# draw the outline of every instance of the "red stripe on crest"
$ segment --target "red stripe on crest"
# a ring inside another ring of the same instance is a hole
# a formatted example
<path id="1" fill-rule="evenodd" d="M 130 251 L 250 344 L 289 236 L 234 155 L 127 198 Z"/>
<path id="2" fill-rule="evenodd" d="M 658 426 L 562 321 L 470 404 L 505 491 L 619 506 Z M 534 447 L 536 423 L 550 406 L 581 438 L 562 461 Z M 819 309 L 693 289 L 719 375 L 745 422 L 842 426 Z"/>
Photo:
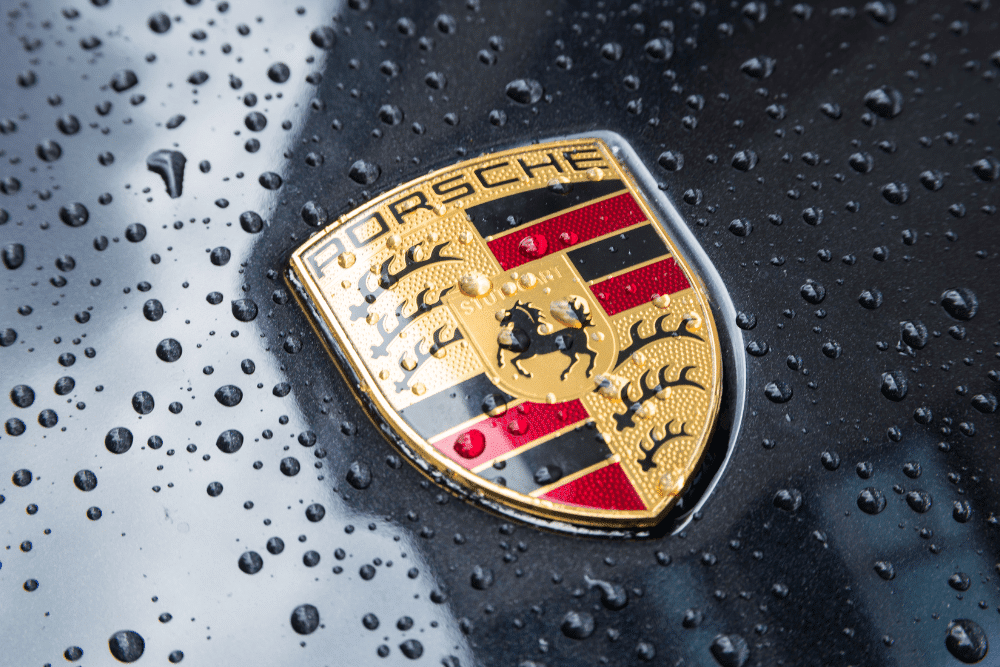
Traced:
<path id="1" fill-rule="evenodd" d="M 591 290 L 608 315 L 615 315 L 637 306 L 650 302 L 656 295 L 671 294 L 688 288 L 689 284 L 682 271 L 671 256 L 665 259 L 635 270 L 591 285 Z"/>
<path id="2" fill-rule="evenodd" d="M 596 203 L 517 230 L 498 239 L 488 242 L 488 246 L 505 271 L 548 255 L 580 244 L 620 229 L 626 228 L 644 221 L 645 216 L 631 195 L 627 192 Z"/>
<path id="3" fill-rule="evenodd" d="M 645 506 L 619 463 L 613 463 L 558 487 L 540 497 L 544 499 L 564 504 L 611 510 L 646 510 Z"/>
<path id="4" fill-rule="evenodd" d="M 462 431 L 432 443 L 437 450 L 466 469 L 472 469 L 493 459 L 524 446 L 558 430 L 589 418 L 588 412 L 578 399 L 558 404 L 522 403 L 498 417 L 489 417 Z"/>

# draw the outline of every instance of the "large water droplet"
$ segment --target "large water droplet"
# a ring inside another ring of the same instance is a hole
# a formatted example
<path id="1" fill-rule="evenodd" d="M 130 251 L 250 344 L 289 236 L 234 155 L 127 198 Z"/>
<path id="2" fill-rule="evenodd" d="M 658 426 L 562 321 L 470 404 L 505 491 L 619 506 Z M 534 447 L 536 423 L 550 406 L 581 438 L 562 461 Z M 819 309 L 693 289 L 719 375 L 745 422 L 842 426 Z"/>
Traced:
<path id="1" fill-rule="evenodd" d="M 371 484 L 372 478 L 372 474 L 369 466 L 359 461 L 355 461 L 350 464 L 346 477 L 347 481 L 353 487 L 360 490 L 366 489 Z"/>
<path id="2" fill-rule="evenodd" d="M 105 441 L 105 445 L 108 450 L 115 454 L 122 454 L 126 452 L 131 448 L 133 441 L 133 435 L 130 430 L 124 427 L 115 427 L 110 430 L 106 436 Z"/>
<path id="3" fill-rule="evenodd" d="M 243 436 L 241 432 L 235 429 L 230 429 L 223 432 L 218 436 L 216 444 L 218 449 L 223 452 L 229 454 L 235 453 L 242 447 L 243 441 Z"/>
<path id="4" fill-rule="evenodd" d="M 540 82 L 533 79 L 518 79 L 506 84 L 505 92 L 508 97 L 519 104 L 533 104 L 538 102 L 542 97 L 544 90 Z"/>
<path id="5" fill-rule="evenodd" d="M 66 205 L 60 208 L 59 213 L 60 220 L 70 227 L 79 227 L 86 223 L 89 219 L 89 212 L 83 204 L 78 202 Z"/>
<path id="6" fill-rule="evenodd" d="M 986 656 L 989 645 L 987 635 L 977 623 L 968 619 L 957 619 L 949 623 L 945 640 L 946 648 L 954 657 L 962 662 L 969 664 L 978 662 Z"/>
<path id="7" fill-rule="evenodd" d="M 121 630 L 112 635 L 109 640 L 109 649 L 114 658 L 121 662 L 128 663 L 134 662 L 142 656 L 145 649 L 145 644 L 143 638 L 137 632 L 130 630 Z"/>
<path id="8" fill-rule="evenodd" d="M 115 72 L 110 80 L 110 84 L 113 90 L 119 93 L 123 92 L 133 87 L 138 84 L 138 79 L 136 75 L 132 70 L 123 69 Z"/>
<path id="9" fill-rule="evenodd" d="M 900 401 L 904 399 L 907 394 L 908 388 L 908 383 L 905 377 L 901 371 L 890 371 L 882 374 L 881 379 L 881 391 L 884 396 L 890 400 L 895 401 Z"/>
<path id="10" fill-rule="evenodd" d="M 867 514 L 876 515 L 885 509 L 887 501 L 881 491 L 874 487 L 869 487 L 862 490 L 857 499 L 857 507 Z"/>
<path id="11" fill-rule="evenodd" d="M 888 119 L 893 118 L 900 114 L 903 108 L 903 97 L 901 92 L 894 88 L 883 87 L 869 90 L 864 97 L 865 105 L 873 112 L 880 117 Z"/>
<path id="12" fill-rule="evenodd" d="M 300 635 L 308 635 L 315 631 L 319 625 L 319 613 L 317 608 L 310 604 L 303 604 L 295 608 L 292 613 L 290 621 L 293 630 Z"/>
<path id="13" fill-rule="evenodd" d="M 718 663 L 723 667 L 743 667 L 749 659 L 750 651 L 746 640 L 740 635 L 733 634 L 729 635 L 720 635 L 715 638 L 710 646 L 710 652 Z"/>
<path id="14" fill-rule="evenodd" d="M 978 298 L 972 290 L 967 288 L 949 289 L 943 293 L 941 297 L 941 305 L 950 316 L 958 320 L 965 321 L 971 320 L 978 311 Z"/>
<path id="15" fill-rule="evenodd" d="M 16 270 L 22 265 L 25 259 L 25 249 L 22 243 L 9 243 L 4 246 L 2 250 L 2 261 L 5 267 L 10 270 Z"/>
<path id="16" fill-rule="evenodd" d="M 153 152 L 146 159 L 147 169 L 162 176 L 168 193 L 171 198 L 179 198 L 182 193 L 184 170 L 186 159 L 184 155 L 178 151 L 162 149 Z"/>
<path id="17" fill-rule="evenodd" d="M 156 356 L 164 362 L 175 362 L 182 356 L 182 348 L 180 343 L 176 340 L 172 338 L 168 338 L 161 341 L 156 348 Z"/>
<path id="18" fill-rule="evenodd" d="M 562 620 L 560 627 L 563 634 L 567 637 L 578 640 L 586 639 L 593 634 L 595 627 L 595 622 L 593 616 L 586 612 L 571 611 L 566 613 Z"/>
<path id="19" fill-rule="evenodd" d="M 376 164 L 362 160 L 358 160 L 351 165 L 348 176 L 355 182 L 361 185 L 370 185 L 376 182 L 381 174 L 381 168 Z"/>

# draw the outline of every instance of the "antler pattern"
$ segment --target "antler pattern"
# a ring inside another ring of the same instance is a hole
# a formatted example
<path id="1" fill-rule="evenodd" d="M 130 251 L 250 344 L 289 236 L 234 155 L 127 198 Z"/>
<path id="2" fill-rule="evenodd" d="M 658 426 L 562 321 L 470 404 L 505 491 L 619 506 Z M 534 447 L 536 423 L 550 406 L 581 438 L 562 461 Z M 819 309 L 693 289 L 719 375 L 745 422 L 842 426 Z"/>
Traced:
<path id="1" fill-rule="evenodd" d="M 414 362 L 411 368 L 407 369 L 402 363 L 409 353 L 404 353 L 400 358 L 400 364 L 403 370 L 404 378 L 395 382 L 397 392 L 403 392 L 409 390 L 409 381 L 419 368 L 421 364 L 447 346 L 464 338 L 460 329 L 455 328 L 452 336 L 448 341 L 443 340 L 443 334 L 449 326 L 445 325 L 433 332 L 431 342 L 424 338 L 414 344 L 412 360 Z M 422 349 L 425 342 L 427 346 L 427 352 Z"/>
<path id="2" fill-rule="evenodd" d="M 632 342 L 628 347 L 619 351 L 616 366 L 620 364 L 634 353 L 653 342 L 664 338 L 689 337 L 701 341 L 705 340 L 689 331 L 686 325 L 691 321 L 690 317 L 683 319 L 675 330 L 664 330 L 662 324 L 670 316 L 670 312 L 659 317 L 654 324 L 654 332 L 646 337 L 639 336 L 639 329 L 645 320 L 633 323 L 630 329 L 629 334 Z"/>
<path id="3" fill-rule="evenodd" d="M 666 372 L 671 365 L 667 364 L 659 369 L 657 376 L 659 383 L 654 387 L 650 387 L 647 381 L 652 369 L 646 370 L 637 383 L 642 395 L 634 402 L 629 399 L 629 387 L 634 383 L 630 382 L 621 389 L 621 400 L 628 406 L 624 414 L 615 414 L 616 430 L 621 431 L 636 425 L 635 418 L 643 403 L 668 387 L 685 386 L 691 386 L 704 390 L 703 386 L 687 378 L 688 373 L 697 367 L 693 366 L 687 366 L 682 369 L 676 381 L 667 381 Z"/>
<path id="4" fill-rule="evenodd" d="M 373 289 L 369 287 L 368 281 L 369 273 L 362 273 L 358 283 L 358 287 L 364 300 L 362 304 L 351 305 L 351 319 L 356 320 L 367 316 L 369 306 L 383 293 L 395 285 L 406 276 L 429 265 L 440 262 L 462 261 L 459 257 L 442 257 L 441 252 L 451 241 L 447 241 L 433 248 L 429 256 L 424 259 L 416 259 L 418 246 L 411 246 L 403 256 L 404 268 L 395 273 L 391 272 L 389 268 L 398 256 L 394 254 L 383 261 L 379 268 L 378 275 L 377 287 Z"/>
<path id="5" fill-rule="evenodd" d="M 672 420 L 664 426 L 664 436 L 661 440 L 655 437 L 655 428 L 649 432 L 649 437 L 652 447 L 648 448 L 644 447 L 642 442 L 640 442 L 640 449 L 644 452 L 645 456 L 637 461 L 645 473 L 658 465 L 653 460 L 653 458 L 661 447 L 668 442 L 677 438 L 692 435 L 685 431 L 686 423 L 682 424 L 680 430 L 676 432 L 671 431 L 671 426 L 675 420 Z"/>
<path id="6" fill-rule="evenodd" d="M 416 296 L 416 308 L 408 315 L 402 315 L 410 300 L 403 301 L 396 309 L 397 326 L 390 332 L 385 327 L 385 317 L 380 318 L 375 326 L 382 339 L 381 343 L 371 345 L 371 353 L 373 358 L 379 358 L 388 354 L 388 347 L 394 339 L 393 332 L 398 332 L 422 315 L 444 304 L 443 297 L 456 287 L 452 285 L 441 292 L 436 302 L 431 304 L 426 301 L 426 296 L 431 290 L 427 287 Z"/>

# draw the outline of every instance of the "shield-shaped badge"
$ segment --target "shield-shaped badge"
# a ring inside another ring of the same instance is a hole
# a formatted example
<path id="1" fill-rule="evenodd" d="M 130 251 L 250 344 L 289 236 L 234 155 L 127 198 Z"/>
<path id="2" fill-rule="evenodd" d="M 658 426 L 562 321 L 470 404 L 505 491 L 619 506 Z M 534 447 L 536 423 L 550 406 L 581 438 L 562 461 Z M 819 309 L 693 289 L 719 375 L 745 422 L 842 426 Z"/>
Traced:
<path id="1" fill-rule="evenodd" d="M 290 277 L 362 397 L 402 450 L 426 472 L 493 505 L 549 520 L 614 529 L 655 525 L 685 489 L 712 434 L 720 403 L 722 364 L 718 334 L 701 280 L 681 255 L 634 179 L 600 138 L 584 138 L 538 144 L 468 160 L 400 186 L 339 219 L 295 251 Z"/>

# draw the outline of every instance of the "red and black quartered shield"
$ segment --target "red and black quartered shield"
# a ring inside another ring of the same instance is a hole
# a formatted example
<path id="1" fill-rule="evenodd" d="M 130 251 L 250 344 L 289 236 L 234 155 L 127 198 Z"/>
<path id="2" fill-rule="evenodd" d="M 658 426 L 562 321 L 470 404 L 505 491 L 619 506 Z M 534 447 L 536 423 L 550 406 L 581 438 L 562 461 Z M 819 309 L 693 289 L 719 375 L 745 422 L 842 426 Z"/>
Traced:
<path id="1" fill-rule="evenodd" d="M 599 139 L 547 143 L 471 160 L 401 187 L 338 222 L 298 251 L 292 261 L 297 277 L 381 415 L 418 456 L 493 501 L 549 519 L 604 526 L 647 526 L 661 516 L 688 482 L 711 430 L 718 406 L 721 367 L 717 336 L 700 284 L 675 249 L 636 185 Z"/>

